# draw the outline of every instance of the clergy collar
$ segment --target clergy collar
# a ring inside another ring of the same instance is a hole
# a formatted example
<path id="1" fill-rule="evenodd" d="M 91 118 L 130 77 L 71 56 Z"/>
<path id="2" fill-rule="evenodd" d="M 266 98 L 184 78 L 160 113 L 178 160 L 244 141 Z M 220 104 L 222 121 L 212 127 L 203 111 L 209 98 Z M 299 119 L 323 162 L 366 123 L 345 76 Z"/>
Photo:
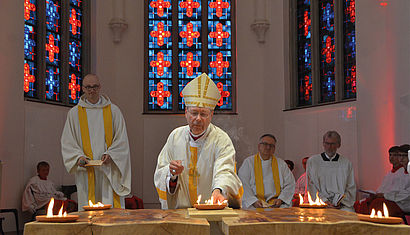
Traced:
<path id="1" fill-rule="evenodd" d="M 189 130 L 189 134 L 194 141 L 198 140 L 199 139 L 203 136 L 204 136 L 204 135 L 207 130 L 206 130 L 203 132 L 197 135 L 194 134 L 190 131 L 192 130 Z"/>
<path id="2" fill-rule="evenodd" d="M 330 160 L 330 159 L 324 151 L 321 155 L 321 156 L 323 160 L 324 161 L 338 161 L 339 157 L 339 155 L 337 152 L 336 155 Z"/>
<path id="3" fill-rule="evenodd" d="M 87 104 L 92 106 L 99 105 L 100 105 L 102 101 L 101 96 L 100 96 L 98 101 L 94 104 L 90 102 L 89 102 L 87 98 L 85 98 L 85 103 L 87 103 Z"/>

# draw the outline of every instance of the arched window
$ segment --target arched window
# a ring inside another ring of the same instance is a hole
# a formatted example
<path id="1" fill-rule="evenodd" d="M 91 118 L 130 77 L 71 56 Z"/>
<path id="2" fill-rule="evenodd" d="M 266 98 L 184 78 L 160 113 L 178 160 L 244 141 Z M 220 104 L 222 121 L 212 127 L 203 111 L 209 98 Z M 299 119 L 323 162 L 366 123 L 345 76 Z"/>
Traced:
<path id="1" fill-rule="evenodd" d="M 216 108 L 217 112 L 227 112 L 231 113 L 236 111 L 235 102 L 235 15 L 235 1 L 227 0 L 150 0 L 145 2 L 145 23 L 146 27 L 145 34 L 145 60 L 144 113 L 182 113 L 184 109 L 184 100 L 180 93 L 187 83 L 204 72 L 217 84 L 222 96 Z"/>
<path id="2" fill-rule="evenodd" d="M 24 95 L 26 100 L 63 105 L 73 105 L 78 103 L 81 92 L 81 84 L 83 76 L 86 74 L 89 62 L 88 42 L 89 38 L 88 22 L 87 17 L 88 13 L 88 1 L 84 0 L 24 0 L 24 17 L 25 21 L 24 38 L 24 51 L 25 55 L 24 66 Z"/>
<path id="3" fill-rule="evenodd" d="M 291 96 L 290 108 L 316 106 L 314 105 L 329 104 L 344 101 L 355 100 L 356 96 L 356 59 L 355 36 L 355 0 L 344 0 L 340 1 L 332 0 L 293 0 L 290 6 L 291 43 L 290 47 L 293 48 L 294 54 L 291 55 L 292 60 L 291 67 Z"/>

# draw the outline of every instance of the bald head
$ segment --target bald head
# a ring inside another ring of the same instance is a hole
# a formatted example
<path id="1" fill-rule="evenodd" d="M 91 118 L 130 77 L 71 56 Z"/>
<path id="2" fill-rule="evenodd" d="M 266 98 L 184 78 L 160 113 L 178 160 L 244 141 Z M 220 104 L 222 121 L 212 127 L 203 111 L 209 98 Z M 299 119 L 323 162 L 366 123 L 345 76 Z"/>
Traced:
<path id="1" fill-rule="evenodd" d="M 99 79 L 97 75 L 93 74 L 89 74 L 85 76 L 82 83 L 82 89 L 88 101 L 94 104 L 98 102 L 100 94 L 100 89 L 101 87 Z"/>

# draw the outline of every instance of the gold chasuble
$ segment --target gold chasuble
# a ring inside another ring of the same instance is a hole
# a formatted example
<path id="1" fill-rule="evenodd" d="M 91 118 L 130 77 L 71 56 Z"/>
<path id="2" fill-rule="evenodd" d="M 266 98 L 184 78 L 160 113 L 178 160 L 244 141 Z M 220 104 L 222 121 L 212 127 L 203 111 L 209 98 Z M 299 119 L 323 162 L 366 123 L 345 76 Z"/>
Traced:
<path id="1" fill-rule="evenodd" d="M 78 106 L 78 111 L 80 127 L 84 154 L 93 161 L 93 154 L 91 146 L 90 139 L 86 109 L 82 106 Z M 105 140 L 107 147 L 107 149 L 111 146 L 113 138 L 112 120 L 111 105 L 108 105 L 103 108 L 103 115 L 105 136 Z M 94 203 L 96 203 L 95 198 L 95 176 L 94 167 L 87 167 L 88 179 L 88 200 L 90 200 Z M 114 203 L 113 208 L 121 208 L 120 199 L 119 195 L 113 190 L 113 199 Z"/>
<path id="2" fill-rule="evenodd" d="M 265 195 L 264 191 L 263 176 L 262 166 L 261 159 L 258 152 L 254 157 L 254 169 L 257 198 L 262 201 L 266 201 L 264 195 Z M 278 163 L 276 157 L 272 155 L 272 173 L 275 186 L 275 189 L 276 193 L 273 198 L 271 198 L 267 203 L 272 204 L 273 199 L 275 199 L 279 196 L 281 191 L 280 180 L 279 176 Z"/>

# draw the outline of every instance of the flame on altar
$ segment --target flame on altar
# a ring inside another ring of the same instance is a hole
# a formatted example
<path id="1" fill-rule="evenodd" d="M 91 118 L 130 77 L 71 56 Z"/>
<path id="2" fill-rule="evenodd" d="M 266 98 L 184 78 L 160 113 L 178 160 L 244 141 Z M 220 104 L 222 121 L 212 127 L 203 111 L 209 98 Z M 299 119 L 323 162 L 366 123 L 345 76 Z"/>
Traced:
<path id="1" fill-rule="evenodd" d="M 385 204 L 384 202 L 383 205 L 383 214 L 381 211 L 377 211 L 377 214 L 374 208 L 372 210 L 370 216 L 370 218 L 389 218 L 389 213 L 386 205 Z"/>
<path id="2" fill-rule="evenodd" d="M 318 193 L 317 191 L 316 195 L 316 199 L 317 200 L 313 201 L 309 192 L 308 193 L 308 199 L 309 205 L 328 205 L 322 201 L 323 200 L 319 198 Z M 302 205 L 304 202 L 303 196 L 300 193 L 299 196 L 300 201 L 299 205 Z"/>
<path id="3" fill-rule="evenodd" d="M 65 217 L 67 216 L 67 212 L 64 212 L 63 214 L 63 204 L 61 207 L 59 211 L 58 215 L 53 215 L 54 199 L 55 198 L 51 198 L 49 204 L 48 208 L 47 209 L 47 216 L 46 216 L 47 218 L 58 217 Z"/>
<path id="4" fill-rule="evenodd" d="M 211 198 L 209 200 L 205 200 L 205 203 L 203 204 L 210 205 L 218 205 L 227 204 L 228 201 L 227 200 L 219 201 L 219 199 L 216 203 L 212 203 L 214 202 L 214 199 L 212 195 Z M 197 204 L 199 205 L 201 200 L 201 195 L 198 196 Z"/>
<path id="5" fill-rule="evenodd" d="M 92 207 L 96 207 L 94 208 L 101 207 L 105 207 L 103 206 L 105 205 L 100 202 L 95 203 L 97 204 L 93 204 L 91 200 L 89 200 L 89 206 Z"/>

